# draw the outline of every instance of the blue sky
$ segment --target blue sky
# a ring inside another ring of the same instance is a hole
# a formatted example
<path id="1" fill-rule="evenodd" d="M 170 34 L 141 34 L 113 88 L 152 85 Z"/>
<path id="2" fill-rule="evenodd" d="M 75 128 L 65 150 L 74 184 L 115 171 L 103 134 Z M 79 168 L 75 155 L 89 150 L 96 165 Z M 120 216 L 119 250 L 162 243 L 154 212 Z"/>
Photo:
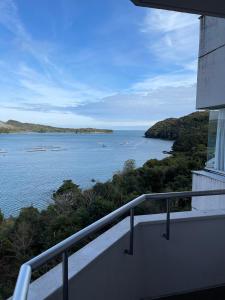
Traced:
<path id="1" fill-rule="evenodd" d="M 196 75 L 197 63 L 199 24 L 198 16 L 136 7 L 128 0 L 93 0 L 89 1 L 77 0 L 0 0 L 0 120 L 5 121 L 11 119 L 61 126 L 76 127 L 95 127 L 120 129 L 147 128 L 156 121 L 169 117 L 176 117 L 195 111 Z"/>

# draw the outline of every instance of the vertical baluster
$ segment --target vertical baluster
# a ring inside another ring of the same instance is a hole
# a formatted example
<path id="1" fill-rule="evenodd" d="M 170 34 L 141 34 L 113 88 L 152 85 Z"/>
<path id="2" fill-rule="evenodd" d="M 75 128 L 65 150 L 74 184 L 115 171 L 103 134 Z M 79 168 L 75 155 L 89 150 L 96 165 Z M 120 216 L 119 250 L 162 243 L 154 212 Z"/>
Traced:
<path id="1" fill-rule="evenodd" d="M 170 199 L 167 199 L 166 202 L 167 209 L 167 213 L 166 228 L 166 233 L 162 235 L 168 240 L 170 240 Z"/>
<path id="2" fill-rule="evenodd" d="M 62 277 L 63 281 L 63 300 L 67 300 L 69 299 L 68 290 L 68 252 L 66 251 L 64 251 L 62 255 L 62 273 L 63 279 Z"/>
<path id="3" fill-rule="evenodd" d="M 134 209 L 132 209 L 134 208 L 130 209 L 130 241 L 129 250 L 125 250 L 125 253 L 129 255 L 133 255 L 134 241 Z"/>

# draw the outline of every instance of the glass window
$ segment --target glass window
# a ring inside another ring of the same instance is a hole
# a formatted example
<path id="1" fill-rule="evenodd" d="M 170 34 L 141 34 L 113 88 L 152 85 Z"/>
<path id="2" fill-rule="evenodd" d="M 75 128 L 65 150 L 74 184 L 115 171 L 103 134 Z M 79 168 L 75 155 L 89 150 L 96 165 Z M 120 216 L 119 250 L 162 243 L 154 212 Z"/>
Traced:
<path id="1" fill-rule="evenodd" d="M 206 167 L 212 169 L 222 172 L 225 172 L 225 109 L 218 109 L 220 110 L 215 110 L 210 112 L 209 123 L 208 141 L 207 162 Z"/>

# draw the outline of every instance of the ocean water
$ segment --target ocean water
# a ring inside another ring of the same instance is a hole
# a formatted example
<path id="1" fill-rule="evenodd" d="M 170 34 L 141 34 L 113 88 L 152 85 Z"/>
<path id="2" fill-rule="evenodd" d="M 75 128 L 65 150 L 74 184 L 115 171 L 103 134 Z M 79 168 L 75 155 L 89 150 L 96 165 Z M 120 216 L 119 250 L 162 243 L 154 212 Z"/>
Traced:
<path id="1" fill-rule="evenodd" d="M 122 169 L 125 161 L 129 159 L 135 159 L 137 168 L 142 165 L 149 159 L 154 158 L 162 159 L 166 155 L 161 152 L 171 150 L 172 142 L 154 139 L 147 139 L 143 137 L 144 131 L 116 131 L 111 134 L 52 134 L 48 133 L 44 134 L 0 134 L 0 208 L 6 216 L 15 215 L 19 212 L 20 208 L 32 205 L 39 208 L 44 208 L 51 200 L 51 195 L 62 183 L 66 179 L 71 179 L 82 188 L 93 186 L 92 179 L 103 182 L 111 178 L 114 173 Z"/>

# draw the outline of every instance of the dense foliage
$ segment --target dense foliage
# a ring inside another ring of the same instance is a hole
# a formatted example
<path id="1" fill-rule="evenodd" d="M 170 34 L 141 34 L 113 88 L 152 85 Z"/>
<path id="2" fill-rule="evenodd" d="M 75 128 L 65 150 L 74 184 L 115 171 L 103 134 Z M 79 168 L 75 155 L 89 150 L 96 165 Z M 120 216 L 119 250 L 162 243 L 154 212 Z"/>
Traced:
<path id="1" fill-rule="evenodd" d="M 207 110 L 202 112 L 195 112 L 186 116 L 179 118 L 170 118 L 163 121 L 157 123 L 148 130 L 146 131 L 145 136 L 151 138 L 159 138 L 171 140 L 175 140 L 173 147 L 173 151 L 188 151 L 193 148 L 193 151 L 197 145 L 201 144 L 205 147 L 207 144 L 208 128 L 208 124 L 209 116 Z"/>
<path id="2" fill-rule="evenodd" d="M 207 138 L 205 132 L 208 122 L 206 113 L 197 113 L 184 118 L 182 128 L 173 125 L 168 136 L 175 138 L 175 142 L 172 155 L 162 160 L 153 159 L 148 161 L 140 168 L 135 168 L 135 163 L 132 159 L 126 162 L 122 171 L 115 174 L 111 180 L 104 183 L 96 183 L 91 189 L 82 191 L 76 184 L 69 180 L 64 181 L 63 185 L 53 194 L 53 203 L 44 210 L 40 211 L 33 207 L 26 208 L 22 209 L 18 217 L 5 218 L 0 213 L 0 264 L 1 268 L 0 277 L 0 299 L 10 295 L 13 289 L 20 265 L 30 258 L 36 255 L 70 235 L 98 219 L 137 196 L 144 193 L 187 190 L 191 190 L 191 170 L 197 169 L 201 169 L 204 165 L 206 157 L 206 146 Z M 156 213 L 164 211 L 165 207 L 165 202 L 159 202 L 142 205 L 135 213 Z M 181 210 L 188 209 L 190 205 L 190 201 L 186 203 L 178 201 L 173 203 L 173 210 Z M 158 137 L 165 138 L 164 133 L 159 130 Z M 163 122 L 159 122 L 163 129 L 164 132 Z"/>

